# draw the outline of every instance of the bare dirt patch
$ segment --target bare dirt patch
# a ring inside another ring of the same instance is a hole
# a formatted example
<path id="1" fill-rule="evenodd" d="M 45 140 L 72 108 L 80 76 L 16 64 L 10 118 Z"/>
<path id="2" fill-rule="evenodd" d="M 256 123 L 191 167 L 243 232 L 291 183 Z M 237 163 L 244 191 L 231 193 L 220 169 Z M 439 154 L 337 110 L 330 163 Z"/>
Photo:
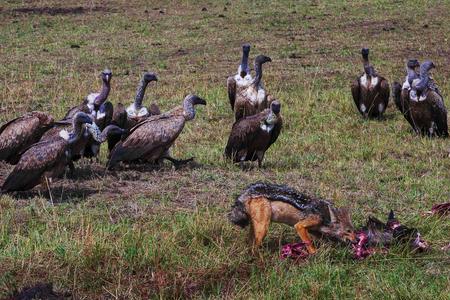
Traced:
<path id="1" fill-rule="evenodd" d="M 112 12 L 115 10 L 102 6 L 98 6 L 87 8 L 80 6 L 76 7 L 26 7 L 13 9 L 8 12 L 15 14 L 24 14 L 45 15 L 49 15 L 53 16 L 58 15 L 78 15 L 93 12 Z"/>

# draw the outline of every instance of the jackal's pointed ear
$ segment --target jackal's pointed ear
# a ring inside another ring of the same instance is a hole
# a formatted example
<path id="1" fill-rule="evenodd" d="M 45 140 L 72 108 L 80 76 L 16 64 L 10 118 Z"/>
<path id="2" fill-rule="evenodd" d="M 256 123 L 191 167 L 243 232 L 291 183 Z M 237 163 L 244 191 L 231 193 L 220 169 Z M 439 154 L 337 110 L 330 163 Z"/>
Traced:
<path id="1" fill-rule="evenodd" d="M 388 221 L 391 221 L 396 219 L 395 216 L 394 212 L 391 208 L 389 215 L 388 216 Z"/>
<path id="2" fill-rule="evenodd" d="M 337 218 L 333 208 L 329 205 L 328 204 L 330 219 L 331 223 L 335 223 L 337 222 Z"/>

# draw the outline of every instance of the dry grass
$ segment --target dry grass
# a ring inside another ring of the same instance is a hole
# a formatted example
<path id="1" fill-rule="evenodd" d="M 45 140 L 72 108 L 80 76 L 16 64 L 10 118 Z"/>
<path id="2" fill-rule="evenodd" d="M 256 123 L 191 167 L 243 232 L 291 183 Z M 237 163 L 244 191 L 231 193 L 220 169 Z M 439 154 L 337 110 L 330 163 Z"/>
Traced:
<path id="1" fill-rule="evenodd" d="M 445 96 L 450 94 L 449 68 L 450 6 L 446 1 L 353 1 L 329 3 L 325 1 L 277 2 L 219 1 L 170 3 L 154 1 L 42 1 L 10 1 L 0 4 L 0 122 L 31 110 L 46 110 L 58 117 L 100 85 L 98 74 L 105 67 L 111 68 L 114 74 L 110 99 L 114 103 L 131 103 L 141 73 L 145 70 L 157 71 L 160 80 L 148 90 L 145 102 L 156 101 L 164 110 L 178 105 L 186 93 L 194 92 L 207 99 L 208 106 L 199 109 L 196 120 L 188 124 L 173 149 L 176 157 L 196 156 L 197 166 L 175 171 L 168 164 L 159 170 L 145 167 L 129 168 L 113 173 L 104 173 L 105 149 L 99 164 L 86 161 L 78 164 L 77 175 L 54 184 L 55 206 L 49 205 L 45 188 L 0 198 L 0 298 L 14 290 L 38 281 L 53 282 L 57 290 L 71 292 L 75 299 L 204 298 L 402 298 L 447 299 L 450 292 L 449 254 L 436 250 L 449 242 L 450 220 L 420 216 L 435 203 L 447 201 L 450 188 L 448 140 L 415 137 L 393 105 L 389 107 L 384 121 L 362 121 L 357 113 L 350 96 L 349 83 L 361 70 L 359 48 L 369 45 L 376 69 L 391 82 L 402 78 L 404 61 L 410 57 L 433 60 L 437 66 L 434 76 Z M 245 233 L 227 223 L 225 215 L 235 195 L 247 184 L 257 180 L 283 183 L 351 207 L 357 226 L 370 214 L 382 217 L 392 207 L 406 224 L 418 227 L 435 250 L 425 255 L 414 255 L 395 248 L 388 256 L 377 256 L 362 262 L 353 262 L 347 250 L 323 244 L 318 255 L 300 265 L 279 261 L 279 245 L 299 239 L 290 228 L 274 225 L 265 242 L 261 257 L 248 256 Z M 232 120 L 226 95 L 225 80 L 237 67 L 243 41 L 253 44 L 251 57 L 260 53 L 269 55 L 274 61 L 265 68 L 265 84 L 269 91 L 280 99 L 286 127 L 277 142 L 266 155 L 265 167 L 244 172 L 222 160 L 222 154 Z M 12 167 L 0 164 L 0 183 Z"/>

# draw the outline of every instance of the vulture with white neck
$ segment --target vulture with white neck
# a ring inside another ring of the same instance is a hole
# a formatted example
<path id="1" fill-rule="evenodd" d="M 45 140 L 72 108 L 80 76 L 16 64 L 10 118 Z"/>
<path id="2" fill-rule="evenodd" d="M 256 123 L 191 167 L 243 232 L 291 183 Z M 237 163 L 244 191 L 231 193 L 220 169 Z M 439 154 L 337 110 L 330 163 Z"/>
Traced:
<path id="1" fill-rule="evenodd" d="M 151 72 L 145 72 L 138 86 L 134 102 L 126 108 L 122 103 L 118 103 L 115 108 L 112 119 L 111 124 L 119 126 L 121 128 L 129 130 L 130 129 L 140 122 L 151 116 L 158 115 L 161 113 L 159 108 L 156 104 L 152 103 L 149 109 L 142 105 L 146 89 L 150 82 L 154 81 L 158 81 L 156 74 Z M 108 139 L 108 148 L 110 152 L 119 141 L 120 140 L 117 136 L 113 136 Z"/>
<path id="2" fill-rule="evenodd" d="M 374 68 L 369 61 L 369 49 L 363 48 L 361 52 L 363 61 L 364 73 L 360 76 L 352 83 L 351 88 L 353 99 L 358 110 L 364 118 L 381 118 L 388 105 L 390 92 L 389 84 L 386 79 L 378 75 Z"/>
<path id="3" fill-rule="evenodd" d="M 41 137 L 53 124 L 54 120 L 52 116 L 44 112 L 34 111 L 21 116 L 6 123 L 0 127 L 0 161 L 5 161 L 13 165 L 18 162 L 23 151 L 33 144 L 37 142 Z"/>
<path id="4" fill-rule="evenodd" d="M 429 73 L 435 66 L 432 61 L 426 61 L 420 65 L 420 73 L 419 78 L 415 78 L 412 82 L 409 92 L 409 108 L 412 126 L 414 130 L 418 133 L 429 136 L 448 137 L 447 110 L 445 106 L 443 98 L 434 80 L 431 78 Z"/>
<path id="5" fill-rule="evenodd" d="M 154 81 L 158 81 L 156 74 L 151 72 L 145 72 L 138 86 L 134 102 L 126 109 L 126 112 L 131 126 L 133 126 L 144 119 L 152 115 L 160 114 L 159 107 L 155 104 L 151 104 L 150 109 L 147 109 L 147 107 L 143 106 L 143 101 L 146 90 L 150 82 Z"/>
<path id="6" fill-rule="evenodd" d="M 101 105 L 99 110 L 96 113 L 94 120 L 95 124 L 98 126 L 99 130 L 103 130 L 112 123 L 113 114 L 114 110 L 113 106 L 111 102 L 107 101 Z M 83 152 L 83 156 L 88 158 L 97 157 L 99 153 L 100 149 L 100 143 L 92 137 L 90 137 Z"/>
<path id="7" fill-rule="evenodd" d="M 158 163 L 163 159 L 169 160 L 177 166 L 189 160 L 184 161 L 175 159 L 170 156 L 169 150 L 183 129 L 187 121 L 194 119 L 196 112 L 195 105 L 206 105 L 206 101 L 195 95 L 189 95 L 184 99 L 182 107 L 181 105 L 165 113 L 158 115 L 149 117 L 130 129 L 127 137 L 115 145 L 110 154 L 110 158 L 107 167 L 112 169 L 120 162 L 129 162 L 144 161 L 152 163 Z"/>
<path id="8" fill-rule="evenodd" d="M 238 68 L 237 74 L 233 76 L 228 77 L 227 82 L 227 87 L 229 100 L 231 108 L 234 112 L 234 107 L 236 99 L 236 94 L 247 87 L 251 84 L 253 79 L 251 75 L 250 70 L 248 63 L 248 60 L 251 46 L 248 44 L 244 44 L 242 47 L 242 56 L 241 63 Z"/>
<path id="9" fill-rule="evenodd" d="M 111 102 L 107 101 L 110 91 L 110 84 L 112 76 L 112 72 L 108 69 L 106 69 L 100 73 L 103 83 L 101 93 L 90 93 L 81 105 L 71 109 L 62 120 L 54 123 L 52 128 L 43 135 L 40 140 L 42 141 L 52 139 L 57 136 L 58 136 L 61 130 L 71 131 L 73 120 L 73 116 L 79 112 L 83 112 L 90 116 L 93 121 L 102 129 L 111 123 L 113 114 L 113 106 Z M 82 157 L 86 157 L 90 158 L 98 155 L 100 147 L 99 143 L 92 139 L 92 138 L 84 128 L 80 138 L 76 143 L 72 145 L 72 160 L 76 161 Z M 73 168 L 72 163 L 69 167 Z"/>
<path id="10" fill-rule="evenodd" d="M 73 119 L 72 132 L 62 130 L 59 135 L 54 138 L 35 143 L 28 148 L 22 155 L 18 163 L 8 176 L 0 189 L 2 193 L 28 190 L 41 183 L 49 183 L 50 180 L 61 176 L 64 172 L 66 167 L 71 160 L 72 146 L 78 142 L 82 135 L 84 127 L 83 124 L 92 123 L 91 117 L 83 112 L 79 112 L 74 115 Z"/>
<path id="11" fill-rule="evenodd" d="M 258 166 L 261 168 L 265 153 L 268 149 L 277 139 L 281 131 L 283 122 L 282 117 L 280 112 L 281 108 L 281 104 L 276 100 L 271 103 L 271 107 L 255 115 L 242 118 L 234 123 L 225 149 L 225 155 L 228 159 L 232 159 L 236 163 L 240 163 L 241 168 L 244 169 L 244 161 L 258 161 Z"/>
<path id="12" fill-rule="evenodd" d="M 80 105 L 74 107 L 69 110 L 66 114 L 62 120 L 68 120 L 72 119 L 74 115 L 78 112 L 83 112 L 92 115 L 95 119 L 97 112 L 100 108 L 102 104 L 106 101 L 108 97 L 110 92 L 111 86 L 110 82 L 112 77 L 112 73 L 110 69 L 106 69 L 101 72 L 100 76 L 102 80 L 102 90 L 98 93 L 92 93 L 87 96 Z"/>
<path id="13" fill-rule="evenodd" d="M 411 117 L 410 106 L 410 93 L 413 81 L 419 78 L 418 68 L 420 67 L 420 62 L 416 59 L 409 59 L 406 65 L 406 70 L 407 74 L 405 80 L 401 86 L 400 83 L 396 82 L 393 83 L 393 96 L 394 102 L 397 108 L 402 114 L 409 124 L 414 128 L 414 124 Z"/>
<path id="14" fill-rule="evenodd" d="M 263 55 L 260 55 L 255 58 L 255 78 L 253 78 L 248 86 L 236 89 L 236 93 L 234 105 L 235 121 L 237 121 L 244 117 L 253 115 L 258 113 L 262 111 L 270 106 L 270 102 L 274 100 L 270 95 L 268 95 L 263 85 L 262 80 L 263 71 L 262 70 L 262 65 L 267 62 L 271 62 L 271 58 Z"/>

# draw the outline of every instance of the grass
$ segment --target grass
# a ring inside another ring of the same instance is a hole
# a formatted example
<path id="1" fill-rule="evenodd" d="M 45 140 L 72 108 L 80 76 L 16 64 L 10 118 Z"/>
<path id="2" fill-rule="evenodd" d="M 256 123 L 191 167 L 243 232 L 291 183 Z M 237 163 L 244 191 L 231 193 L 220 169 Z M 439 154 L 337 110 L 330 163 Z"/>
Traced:
<path id="1" fill-rule="evenodd" d="M 450 4 L 444 1 L 272 1 L 183 1 L 179 3 L 135 1 L 38 1 L 32 3 L 8 0 L 0 4 L 0 122 L 32 110 L 50 111 L 57 119 L 90 92 L 99 89 L 98 73 L 107 66 L 114 73 L 110 98 L 113 103 L 132 101 L 141 73 L 145 70 L 157 71 L 160 81 L 148 89 L 146 102 L 155 101 L 165 110 L 181 103 L 185 93 L 194 92 L 208 100 L 208 105 L 199 109 L 196 119 L 188 124 L 172 150 L 176 157 L 195 156 L 199 166 L 193 169 L 172 170 L 169 165 L 158 171 L 140 168 L 105 174 L 106 149 L 102 149 L 101 163 L 79 162 L 76 178 L 68 178 L 54 184 L 55 206 L 49 203 L 45 188 L 39 186 L 29 193 L 0 197 L 0 298 L 35 282 L 53 282 L 57 290 L 70 292 L 76 299 L 205 298 L 257 298 L 280 299 L 295 298 L 450 299 L 450 255 L 438 250 L 449 242 L 450 220 L 421 216 L 432 204 L 448 201 L 450 188 L 448 140 L 421 138 L 411 133 L 407 123 L 391 103 L 384 121 L 364 121 L 358 115 L 350 95 L 349 84 L 362 70 L 359 54 L 361 46 L 370 46 L 372 60 L 377 70 L 391 82 L 403 79 L 406 58 L 432 59 L 437 66 L 434 76 L 445 96 L 450 94 L 448 41 L 450 37 Z M 321 244 L 319 253 L 304 263 L 298 264 L 278 259 L 281 245 L 299 240 L 293 229 L 280 225 L 272 226 L 259 257 L 248 256 L 245 232 L 230 225 L 225 216 L 235 196 L 244 186 L 258 180 L 283 183 L 351 207 L 356 226 L 362 225 L 369 214 L 383 218 L 392 207 L 404 223 L 418 228 L 435 250 L 418 256 L 396 247 L 386 256 L 377 255 L 361 262 L 354 261 L 347 250 L 327 244 Z M 236 71 L 242 42 L 252 43 L 251 58 L 260 53 L 268 55 L 274 60 L 265 67 L 264 79 L 267 90 L 281 100 L 285 127 L 279 139 L 267 153 L 264 168 L 243 172 L 223 160 L 222 154 L 232 122 L 225 86 L 226 77 Z M 4 179 L 12 167 L 2 163 L 0 167 L 0 182 Z"/>

